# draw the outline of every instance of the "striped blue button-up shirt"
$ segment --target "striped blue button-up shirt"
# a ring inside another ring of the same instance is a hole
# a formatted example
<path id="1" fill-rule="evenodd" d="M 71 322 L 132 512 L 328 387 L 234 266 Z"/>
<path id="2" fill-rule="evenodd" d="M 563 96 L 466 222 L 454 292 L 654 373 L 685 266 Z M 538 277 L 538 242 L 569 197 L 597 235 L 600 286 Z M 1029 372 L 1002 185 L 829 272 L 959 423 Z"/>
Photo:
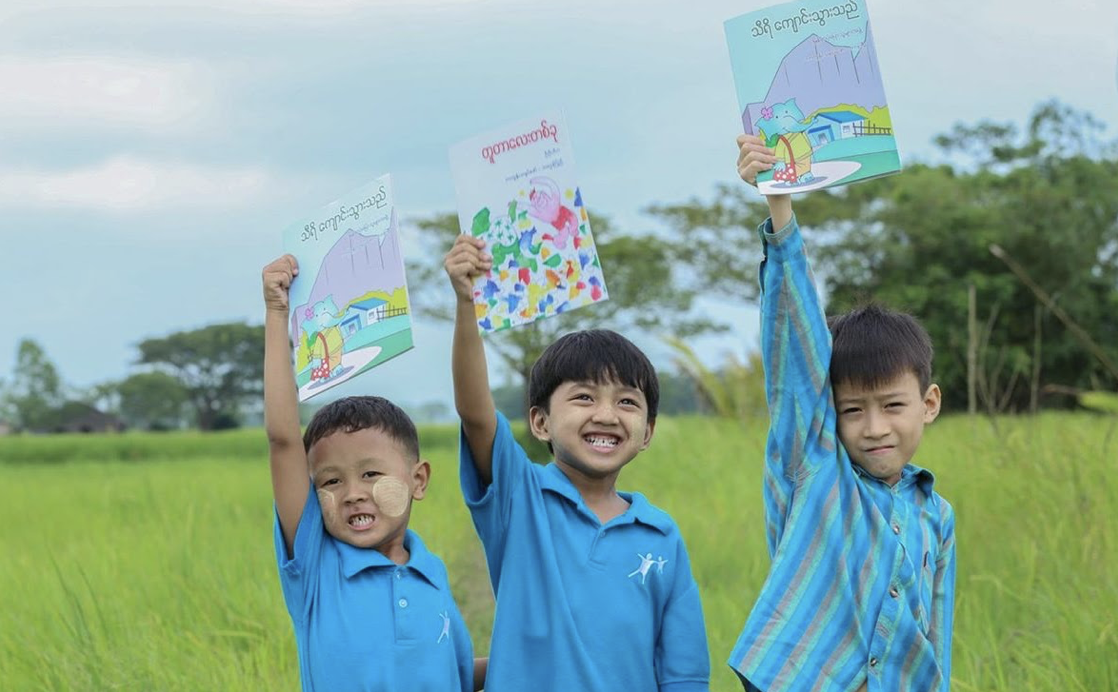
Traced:
<path id="1" fill-rule="evenodd" d="M 852 691 L 866 684 L 870 692 L 948 691 L 955 573 L 954 516 L 950 505 L 933 491 L 933 474 L 909 463 L 894 487 L 872 477 L 851 462 L 837 435 L 837 418 L 829 376 L 831 338 L 795 219 L 774 235 L 770 219 L 760 228 L 767 255 L 761 266 L 762 304 L 762 343 L 770 421 L 763 489 L 771 569 L 728 662 L 748 689 L 767 692 Z"/>

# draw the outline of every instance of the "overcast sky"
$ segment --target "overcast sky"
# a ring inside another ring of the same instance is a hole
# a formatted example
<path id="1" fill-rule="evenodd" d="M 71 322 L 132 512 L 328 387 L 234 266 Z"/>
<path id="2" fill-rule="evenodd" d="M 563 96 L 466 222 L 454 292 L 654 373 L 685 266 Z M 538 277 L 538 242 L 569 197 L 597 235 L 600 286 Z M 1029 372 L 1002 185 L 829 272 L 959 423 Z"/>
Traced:
<path id="1" fill-rule="evenodd" d="M 398 209 L 406 220 L 453 209 L 454 195 L 447 160 L 447 146 L 474 134 L 557 106 L 566 110 L 586 205 L 633 233 L 656 228 L 643 207 L 710 196 L 716 182 L 734 182 L 734 139 L 740 124 L 722 28 L 723 20 L 771 3 L 750 1 L 576 0 L 549 3 L 461 0 L 219 0 L 176 3 L 4 0 L 0 12 L 0 288 L 8 314 L 0 325 L 0 376 L 10 376 L 20 338 L 38 340 L 71 385 L 86 386 L 129 374 L 139 339 L 228 320 L 261 321 L 260 268 L 281 252 L 282 227 L 383 173 L 392 173 Z M 940 0 L 872 0 L 868 6 L 903 161 L 934 159 L 931 137 L 959 121 L 1023 122 L 1036 104 L 1052 97 L 1094 114 L 1118 137 L 1118 1 Z M 449 401 L 449 327 L 419 319 L 415 350 L 337 390 L 341 393 L 376 392 L 413 406 L 431 400 Z M 738 325 L 732 334 L 699 344 L 712 363 L 723 352 L 754 347 L 756 313 L 739 308 L 724 314 Z M 638 339 L 660 365 L 669 363 L 663 346 L 652 335 Z"/>

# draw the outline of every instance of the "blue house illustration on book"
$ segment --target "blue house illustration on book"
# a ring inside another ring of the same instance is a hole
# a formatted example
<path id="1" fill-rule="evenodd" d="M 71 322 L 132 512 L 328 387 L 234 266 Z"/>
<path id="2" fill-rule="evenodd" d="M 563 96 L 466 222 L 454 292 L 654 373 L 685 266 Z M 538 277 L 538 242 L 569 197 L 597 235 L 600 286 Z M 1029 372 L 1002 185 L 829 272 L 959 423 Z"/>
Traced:
<path id="1" fill-rule="evenodd" d="M 856 136 L 856 125 L 866 123 L 866 117 L 848 110 L 819 113 L 808 130 L 808 135 L 813 147 L 817 149 L 834 141 L 845 138 Z"/>
<path id="2" fill-rule="evenodd" d="M 345 315 L 342 319 L 339 326 L 344 339 L 348 339 L 364 327 L 374 324 L 385 318 L 387 304 L 385 300 L 376 298 L 370 298 L 351 304 L 348 308 Z"/>

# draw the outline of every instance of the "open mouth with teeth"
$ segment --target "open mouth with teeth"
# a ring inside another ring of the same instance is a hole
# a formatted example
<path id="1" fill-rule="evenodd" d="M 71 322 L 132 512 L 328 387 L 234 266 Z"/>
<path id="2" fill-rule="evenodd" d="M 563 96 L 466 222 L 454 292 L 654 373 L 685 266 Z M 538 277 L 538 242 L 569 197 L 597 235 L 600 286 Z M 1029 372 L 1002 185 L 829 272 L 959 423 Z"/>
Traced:
<path id="1" fill-rule="evenodd" d="M 359 531 L 368 529 L 374 524 L 375 519 L 372 515 L 366 514 L 357 514 L 350 517 L 347 523 L 352 528 Z"/>
<path id="2" fill-rule="evenodd" d="M 610 451 L 617 447 L 620 443 L 620 438 L 612 435 L 602 434 L 588 434 L 582 438 L 592 447 L 596 450 L 606 452 Z"/>

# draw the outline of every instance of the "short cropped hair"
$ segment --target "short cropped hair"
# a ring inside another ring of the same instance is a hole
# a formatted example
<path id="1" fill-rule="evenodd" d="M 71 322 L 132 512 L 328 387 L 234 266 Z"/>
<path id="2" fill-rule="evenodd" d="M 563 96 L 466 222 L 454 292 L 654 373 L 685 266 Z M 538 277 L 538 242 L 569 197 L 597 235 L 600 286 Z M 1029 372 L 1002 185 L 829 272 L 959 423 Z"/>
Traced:
<path id="1" fill-rule="evenodd" d="M 529 378 L 529 406 L 548 410 L 550 397 L 559 386 L 566 382 L 589 382 L 600 383 L 614 381 L 641 391 L 645 395 L 649 422 L 655 421 L 659 402 L 659 386 L 655 369 L 645 354 L 627 338 L 611 330 L 591 329 L 564 335 L 551 344 L 533 365 Z"/>
<path id="2" fill-rule="evenodd" d="M 304 448 L 308 453 L 313 444 L 325 437 L 339 431 L 351 433 L 370 428 L 380 430 L 401 444 L 413 460 L 419 460 L 419 446 L 417 430 L 412 420 L 401 408 L 384 398 L 376 396 L 350 396 L 330 403 L 319 409 L 312 418 L 303 435 Z"/>
<path id="3" fill-rule="evenodd" d="M 830 318 L 828 322 L 833 343 L 830 371 L 832 385 L 848 383 L 872 389 L 885 385 L 908 372 L 914 373 L 919 382 L 922 393 L 926 392 L 931 383 L 932 362 L 934 353 L 931 338 L 923 326 L 911 315 L 891 310 L 873 302 L 856 308 L 848 313 Z"/>

